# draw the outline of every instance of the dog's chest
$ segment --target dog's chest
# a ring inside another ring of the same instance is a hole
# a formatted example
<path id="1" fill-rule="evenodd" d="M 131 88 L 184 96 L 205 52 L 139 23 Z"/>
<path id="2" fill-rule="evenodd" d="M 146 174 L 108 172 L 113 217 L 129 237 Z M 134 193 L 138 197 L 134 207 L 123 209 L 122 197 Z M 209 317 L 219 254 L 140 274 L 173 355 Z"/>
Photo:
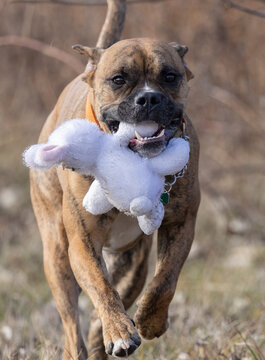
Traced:
<path id="1" fill-rule="evenodd" d="M 119 213 L 112 225 L 111 231 L 109 233 L 108 239 L 105 245 L 105 248 L 111 250 L 117 250 L 121 249 L 122 250 L 128 247 L 140 236 L 142 232 L 139 226 L 136 218 L 126 215 L 122 213 Z"/>

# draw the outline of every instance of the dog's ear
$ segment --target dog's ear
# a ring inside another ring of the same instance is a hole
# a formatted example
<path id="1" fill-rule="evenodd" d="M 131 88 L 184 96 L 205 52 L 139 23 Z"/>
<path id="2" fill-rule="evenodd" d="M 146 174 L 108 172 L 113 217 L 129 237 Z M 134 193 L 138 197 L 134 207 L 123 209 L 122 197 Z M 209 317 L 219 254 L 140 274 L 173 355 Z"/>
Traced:
<path id="1" fill-rule="evenodd" d="M 189 50 L 187 46 L 186 45 L 182 45 L 176 42 L 172 42 L 168 44 L 170 45 L 177 51 L 181 58 L 185 57 L 184 56 L 188 51 Z"/>
<path id="2" fill-rule="evenodd" d="M 168 44 L 170 45 L 177 51 L 183 62 L 185 68 L 187 79 L 188 81 L 193 78 L 194 78 L 194 75 L 190 69 L 187 64 L 184 60 L 184 57 L 185 55 L 188 51 L 189 50 L 187 46 L 186 45 L 182 45 L 176 42 L 172 42 Z"/>
<path id="3" fill-rule="evenodd" d="M 81 79 L 86 82 L 92 87 L 92 83 L 93 75 L 96 69 L 96 67 L 104 51 L 104 49 L 99 48 L 95 48 L 84 46 L 80 44 L 77 44 L 72 46 L 73 50 L 77 52 L 82 55 L 84 55 L 88 58 L 88 62 L 85 70 L 84 75 Z"/>

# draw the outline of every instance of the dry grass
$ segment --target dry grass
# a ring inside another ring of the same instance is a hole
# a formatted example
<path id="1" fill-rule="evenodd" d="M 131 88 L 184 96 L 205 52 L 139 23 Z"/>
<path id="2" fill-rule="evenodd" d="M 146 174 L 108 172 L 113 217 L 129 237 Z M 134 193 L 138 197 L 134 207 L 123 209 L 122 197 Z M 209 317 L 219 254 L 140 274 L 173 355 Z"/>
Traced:
<path id="1" fill-rule="evenodd" d="M 213 216 L 212 201 L 205 196 L 202 203 L 197 230 L 197 237 L 193 249 L 181 275 L 178 288 L 170 309 L 170 327 L 166 335 L 159 339 L 144 343 L 132 359 L 182 360 L 189 359 L 257 359 L 264 360 L 265 346 L 265 316 L 264 287 L 265 279 L 264 260 L 265 252 L 264 245 L 258 241 L 249 243 L 247 234 L 233 234 L 225 233 L 225 229 L 214 220 L 218 217 L 218 212 Z M 58 359 L 63 345 L 62 330 L 59 317 L 43 274 L 41 247 L 31 210 L 27 209 L 21 215 L 21 222 L 25 223 L 22 236 L 17 234 L 9 244 L 1 248 L 0 291 L 0 359 Z M 88 331 L 89 315 L 91 304 L 87 297 L 82 295 L 80 301 L 82 324 L 85 337 Z M 201 244 L 198 239 L 206 235 L 210 237 Z M 152 254 L 151 271 L 155 260 Z"/>
<path id="2" fill-rule="evenodd" d="M 265 225 L 264 138 L 265 86 L 264 69 L 265 47 L 264 41 L 265 21 L 233 10 L 225 9 L 219 1 L 176 0 L 163 3 L 130 5 L 124 37 L 148 36 L 170 41 L 178 40 L 189 45 L 191 50 L 186 59 L 197 77 L 192 82 L 188 111 L 199 134 L 201 145 L 200 179 L 203 191 L 194 247 L 181 275 L 177 291 L 170 309 L 170 327 L 166 335 L 155 341 L 145 342 L 131 359 L 158 360 L 226 360 L 265 359 L 265 246 Z M 59 359 L 63 343 L 61 323 L 42 270 L 42 248 L 29 200 L 28 174 L 21 162 L 21 153 L 26 146 L 35 142 L 43 122 L 65 84 L 75 76 L 74 71 L 60 63 L 28 50 L 0 47 L 1 62 L 0 75 L 0 242 L 0 359 Z M 94 44 L 104 16 L 104 7 L 78 8 L 43 6 L 6 5 L 1 7 L 0 35 L 12 34 L 30 36 L 68 51 L 73 43 Z M 83 333 L 87 336 L 91 303 L 83 294 L 80 300 Z M 256 9 L 262 7 L 262 3 L 252 0 L 243 0 L 242 4 Z M 143 14 L 153 14 L 147 20 Z M 151 270 L 154 263 L 154 254 L 151 260 Z M 59 19 L 58 10 L 64 15 Z"/>

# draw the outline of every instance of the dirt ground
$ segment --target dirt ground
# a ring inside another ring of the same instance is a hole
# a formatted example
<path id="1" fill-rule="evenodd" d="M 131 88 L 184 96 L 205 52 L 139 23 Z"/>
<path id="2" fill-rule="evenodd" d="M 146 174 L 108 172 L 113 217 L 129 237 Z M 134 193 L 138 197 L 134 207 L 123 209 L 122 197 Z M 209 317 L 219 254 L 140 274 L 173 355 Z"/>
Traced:
<path id="1" fill-rule="evenodd" d="M 264 66 L 265 54 L 265 19 L 225 6 L 222 0 L 162 0 L 158 2 L 129 4 L 123 38 L 144 36 L 186 44 L 191 48 L 185 59 L 196 76 L 191 82 L 187 111 L 198 133 L 201 145 L 200 174 L 202 201 L 199 212 L 194 245 L 180 277 L 178 287 L 170 309 L 170 328 L 160 339 L 144 343 L 131 359 L 158 360 L 226 360 L 265 360 L 265 180 L 264 144 L 265 86 Z M 55 59 L 21 46 L 3 45 L 3 37 L 13 35 L 33 38 L 63 50 L 84 64 L 84 60 L 71 52 L 71 45 L 77 43 L 94 46 L 107 10 L 105 6 L 80 6 L 20 4 L 2 0 L 0 4 L 0 239 L 0 359 L 59 359 L 63 345 L 62 326 L 43 273 L 42 262 L 42 246 L 30 204 L 28 172 L 22 163 L 21 154 L 27 146 L 37 141 L 39 131 L 65 85 L 83 70 L 65 63 L 65 58 Z M 80 304 L 83 333 L 87 336 L 92 305 L 86 296 L 81 295 Z M 236 0 L 243 6 L 265 12 L 264 0 Z M 150 261 L 150 277 L 155 263 L 155 243 Z"/>

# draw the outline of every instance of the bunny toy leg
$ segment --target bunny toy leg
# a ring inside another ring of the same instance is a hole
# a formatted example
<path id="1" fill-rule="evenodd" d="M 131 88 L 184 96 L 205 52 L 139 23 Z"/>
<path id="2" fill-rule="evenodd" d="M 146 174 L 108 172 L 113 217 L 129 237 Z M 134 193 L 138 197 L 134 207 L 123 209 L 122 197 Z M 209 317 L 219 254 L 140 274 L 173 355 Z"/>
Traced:
<path id="1" fill-rule="evenodd" d="M 148 213 L 152 210 L 153 205 L 150 199 L 145 196 L 141 196 L 132 200 L 130 204 L 130 211 L 132 215 L 137 216 L 141 216 Z"/>
<path id="2" fill-rule="evenodd" d="M 97 215 L 105 213 L 111 210 L 113 207 L 108 200 L 104 193 L 98 180 L 94 180 L 83 200 L 83 205 L 87 211 L 93 214 L 93 215 Z"/>
<path id="3" fill-rule="evenodd" d="M 164 207 L 160 201 L 159 199 L 149 214 L 144 215 L 138 217 L 138 222 L 140 227 L 145 234 L 148 235 L 152 234 L 153 232 L 159 228 L 162 222 L 164 215 Z"/>

